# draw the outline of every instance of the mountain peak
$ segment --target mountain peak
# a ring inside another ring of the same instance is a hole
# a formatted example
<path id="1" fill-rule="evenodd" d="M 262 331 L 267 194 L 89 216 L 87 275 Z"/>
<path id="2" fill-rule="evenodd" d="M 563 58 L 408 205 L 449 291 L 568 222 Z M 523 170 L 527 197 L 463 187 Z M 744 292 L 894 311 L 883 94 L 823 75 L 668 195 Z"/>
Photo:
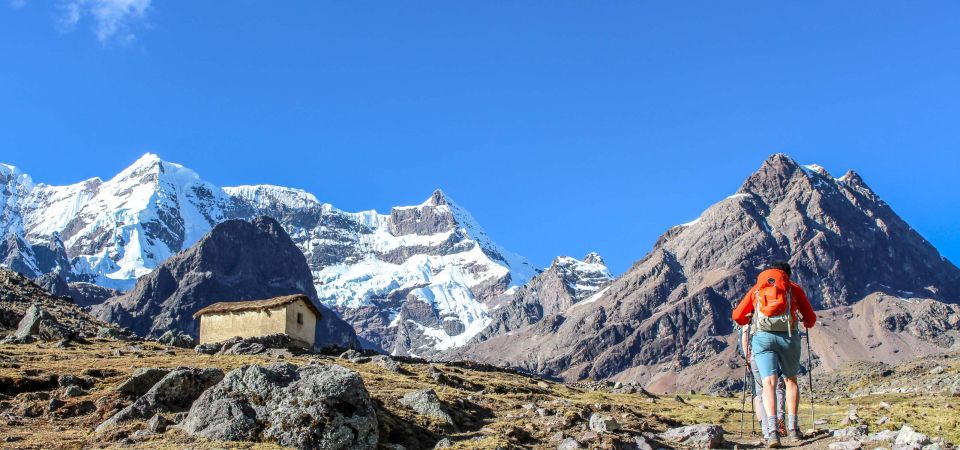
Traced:
<path id="1" fill-rule="evenodd" d="M 590 252 L 583 258 L 582 262 L 589 264 L 597 264 L 605 266 L 605 262 L 601 256 L 596 252 Z"/>
<path id="2" fill-rule="evenodd" d="M 816 173 L 823 176 L 828 177 L 832 177 L 825 168 L 817 164 L 812 164 L 808 165 L 801 166 L 807 173 Z"/>
<path id="3" fill-rule="evenodd" d="M 793 158 L 788 155 L 784 153 L 775 153 L 770 156 L 765 160 L 761 169 L 761 171 L 763 167 L 769 167 L 790 168 L 794 169 L 799 167 L 799 165 Z"/>
<path id="4" fill-rule="evenodd" d="M 441 189 L 437 188 L 427 200 L 422 205 L 429 206 L 437 206 L 448 205 L 448 201 L 445 194 Z"/>

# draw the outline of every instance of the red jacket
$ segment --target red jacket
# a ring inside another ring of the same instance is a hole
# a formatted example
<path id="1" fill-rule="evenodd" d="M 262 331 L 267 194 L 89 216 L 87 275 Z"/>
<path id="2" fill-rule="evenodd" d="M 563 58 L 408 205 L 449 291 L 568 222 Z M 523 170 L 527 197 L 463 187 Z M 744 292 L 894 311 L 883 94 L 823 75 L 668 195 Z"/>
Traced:
<path id="1" fill-rule="evenodd" d="M 791 281 L 791 307 L 795 318 L 798 311 L 802 318 L 805 328 L 812 328 L 816 322 L 816 315 L 803 289 L 798 285 Z M 742 326 L 747 325 L 751 318 L 747 315 L 754 312 L 755 304 L 756 300 L 755 296 L 756 286 L 748 291 L 737 307 L 733 310 L 732 317 L 735 322 Z"/>

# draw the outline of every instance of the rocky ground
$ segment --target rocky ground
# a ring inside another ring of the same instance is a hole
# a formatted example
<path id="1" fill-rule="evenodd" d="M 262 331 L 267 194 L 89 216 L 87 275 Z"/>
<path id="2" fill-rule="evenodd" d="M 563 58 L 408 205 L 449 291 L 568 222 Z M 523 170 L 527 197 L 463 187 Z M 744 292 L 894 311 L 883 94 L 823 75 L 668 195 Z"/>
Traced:
<path id="1" fill-rule="evenodd" d="M 677 443 L 674 439 L 688 434 L 721 447 L 754 447 L 757 443 L 748 420 L 746 437 L 738 437 L 740 398 L 694 394 L 656 396 L 631 386 L 597 382 L 568 385 L 482 366 L 438 364 L 348 353 L 342 357 L 257 350 L 261 354 L 205 354 L 152 342 L 126 342 L 92 337 L 86 344 L 73 343 L 63 349 L 50 342 L 0 345 L 0 448 L 280 448 L 279 442 L 299 448 L 325 448 L 316 441 L 290 441 L 298 436 L 297 426 L 337 436 L 337 430 L 348 429 L 347 437 L 383 448 L 432 448 L 448 444 L 453 448 L 627 448 L 694 447 L 694 442 Z M 960 399 L 938 389 L 898 392 L 892 387 L 918 377 L 906 367 L 884 377 L 891 386 L 877 393 L 861 391 L 871 372 L 851 370 L 824 381 L 849 384 L 848 390 L 834 389 L 816 404 L 820 430 L 839 429 L 849 437 L 838 440 L 824 432 L 792 447 L 834 449 L 839 443 L 862 442 L 863 448 L 895 447 L 891 441 L 867 441 L 870 434 L 911 425 L 919 432 L 945 439 L 940 449 L 960 441 L 958 415 L 954 408 Z M 325 423 L 299 423 L 297 417 L 282 417 L 282 411 L 309 411 L 311 398 L 330 408 L 310 417 L 324 417 Z M 925 372 L 924 377 L 958 377 L 958 358 L 947 357 Z M 696 424 L 718 424 L 726 434 L 722 444 L 717 442 L 719 428 L 669 430 Z M 246 442 L 227 444 L 215 439 L 244 434 Z M 806 422 L 810 409 L 805 405 L 802 418 Z M 350 418 L 365 418 L 362 423 L 348 423 Z"/>

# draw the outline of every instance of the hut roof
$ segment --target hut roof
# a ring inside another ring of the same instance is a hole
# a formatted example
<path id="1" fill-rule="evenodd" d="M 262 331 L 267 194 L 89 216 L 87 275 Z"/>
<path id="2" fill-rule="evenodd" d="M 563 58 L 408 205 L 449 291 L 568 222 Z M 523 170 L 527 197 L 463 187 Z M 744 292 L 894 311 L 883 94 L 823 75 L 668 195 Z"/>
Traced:
<path id="1" fill-rule="evenodd" d="M 196 318 L 204 314 L 236 312 L 242 311 L 268 309 L 293 303 L 297 301 L 303 300 L 308 308 L 319 318 L 322 316 L 320 312 L 307 295 L 301 294 L 294 294 L 262 300 L 244 301 L 228 301 L 215 303 L 201 309 L 194 313 L 192 317 Z"/>

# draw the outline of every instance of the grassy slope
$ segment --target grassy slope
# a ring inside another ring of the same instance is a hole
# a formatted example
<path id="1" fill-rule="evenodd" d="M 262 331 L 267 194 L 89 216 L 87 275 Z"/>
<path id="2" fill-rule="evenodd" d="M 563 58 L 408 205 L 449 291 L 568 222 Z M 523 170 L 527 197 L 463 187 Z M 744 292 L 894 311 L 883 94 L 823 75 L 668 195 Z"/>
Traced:
<path id="1" fill-rule="evenodd" d="M 446 374 L 483 387 L 482 393 L 438 385 L 426 375 L 428 365 L 404 364 L 405 374 L 392 373 L 373 364 L 355 364 L 341 359 L 315 356 L 284 359 L 299 365 L 314 357 L 359 371 L 377 405 L 382 441 L 404 444 L 408 448 L 430 448 L 442 436 L 459 442 L 455 448 L 490 448 L 503 447 L 556 448 L 558 431 L 566 436 L 583 437 L 590 411 L 602 411 L 615 417 L 628 431 L 661 431 L 672 426 L 697 423 L 720 423 L 733 439 L 739 427 L 740 399 L 684 394 L 682 403 L 667 395 L 651 401 L 643 395 L 582 390 L 506 372 L 484 372 L 443 365 L 437 365 Z M 35 394 L 24 394 L 5 400 L 13 410 L 32 405 L 45 410 L 42 415 L 11 426 L 5 417 L 0 417 L 0 441 L 13 435 L 23 440 L 1 446 L 13 448 L 58 448 L 125 447 L 118 441 L 105 440 L 143 426 L 135 422 L 103 437 L 91 434 L 94 427 L 127 401 L 111 389 L 140 367 L 218 367 L 228 370 L 247 364 L 277 362 L 277 358 L 266 356 L 218 356 L 196 355 L 192 350 L 176 349 L 169 353 L 156 343 L 141 343 L 142 351 L 129 351 L 126 343 L 98 340 L 93 343 L 60 350 L 48 344 L 0 345 L 0 361 L 13 357 L 17 363 L 0 362 L 0 380 L 8 383 L 45 374 L 82 374 L 86 368 L 105 369 L 114 373 L 99 380 L 88 395 L 68 400 L 62 411 L 87 400 L 98 406 L 98 410 L 72 418 L 56 418 L 45 412 L 47 401 Z M 945 437 L 949 442 L 960 442 L 960 414 L 949 405 L 960 399 L 936 395 L 888 394 L 817 404 L 818 418 L 826 418 L 835 429 L 852 404 L 870 424 L 883 415 L 890 416 L 890 422 L 882 427 L 871 425 L 871 431 L 887 428 L 896 430 L 904 421 L 924 432 Z M 406 391 L 431 387 L 454 413 L 458 426 L 446 426 L 415 415 L 397 402 Z M 209 448 L 213 443 L 198 440 L 174 429 L 136 445 L 143 448 Z M 216 444 L 216 448 L 277 448 L 269 444 Z M 597 448 L 613 448 L 615 442 L 603 435 L 594 442 Z M 554 410 L 542 418 L 536 410 L 523 407 L 532 403 Z M 877 406 L 881 400 L 894 405 L 890 412 Z M 825 448 L 827 443 L 820 441 L 801 448 Z M 806 423 L 810 411 L 806 404 L 801 412 Z M 59 396 L 59 390 L 49 390 L 51 396 Z M 960 370 L 956 363 L 948 371 Z"/>

